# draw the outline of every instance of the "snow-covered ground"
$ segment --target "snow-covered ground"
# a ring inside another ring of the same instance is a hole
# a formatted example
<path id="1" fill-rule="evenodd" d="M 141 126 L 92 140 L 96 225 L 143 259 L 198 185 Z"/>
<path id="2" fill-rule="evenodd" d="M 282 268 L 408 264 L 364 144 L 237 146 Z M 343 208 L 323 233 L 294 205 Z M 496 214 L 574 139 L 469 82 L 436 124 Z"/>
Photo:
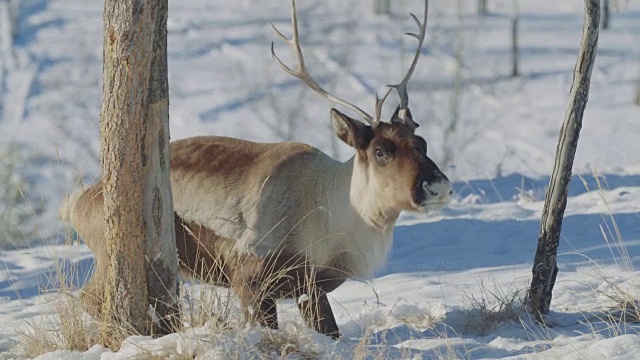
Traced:
<path id="1" fill-rule="evenodd" d="M 350 281 L 329 295 L 344 337 L 336 343 L 303 327 L 292 302 L 280 303 L 287 324 L 278 333 L 256 328 L 212 332 L 206 325 L 158 339 L 131 337 L 117 354 L 97 345 L 84 353 L 64 351 L 45 354 L 42 358 L 115 359 L 157 357 L 187 358 L 192 352 L 205 358 L 273 357 L 295 350 L 320 357 L 445 358 L 482 358 L 635 359 L 640 352 L 637 323 L 603 322 L 618 293 L 640 294 L 640 188 L 640 107 L 633 105 L 634 80 L 640 75 L 640 5 L 633 2 L 614 2 L 610 29 L 602 31 L 577 155 L 559 252 L 559 273 L 547 327 L 539 326 L 516 307 L 508 321 L 483 318 L 481 307 L 517 293 L 523 294 L 529 283 L 541 212 L 582 29 L 582 1 L 522 1 L 520 5 L 520 77 L 510 78 L 509 35 L 510 1 L 489 1 L 490 15 L 475 15 L 475 2 L 468 1 L 458 17 L 454 1 L 431 1 L 426 47 L 410 86 L 412 111 L 429 146 L 429 155 L 444 166 L 457 194 L 450 207 L 429 216 L 404 215 L 396 229 L 394 246 L 387 267 L 368 284 Z M 16 168 L 32 185 L 28 197 L 45 209 L 33 218 L 37 230 L 28 247 L 0 248 L 0 359 L 25 356 L 16 345 L 16 333 L 32 324 L 54 322 L 57 269 L 70 269 L 80 284 L 93 265 L 90 251 L 83 244 L 63 245 L 64 229 L 55 219 L 62 196 L 80 183 L 92 183 L 99 175 L 98 121 L 101 94 L 102 0 L 21 0 L 17 33 L 10 50 L 0 45 L 0 148 L 16 143 L 25 160 Z M 270 43 L 276 40 L 276 50 L 287 61 L 287 50 L 271 32 L 269 23 L 288 27 L 289 1 L 170 1 L 169 32 L 170 111 L 172 139 L 201 134 L 221 134 L 259 141 L 296 140 L 310 143 L 343 160 L 350 156 L 349 148 L 336 144 L 329 129 L 328 113 L 331 106 L 281 71 L 270 57 Z M 371 1 L 299 1 L 301 35 L 309 68 L 326 87 L 366 109 L 372 109 L 375 91 L 399 80 L 411 59 L 416 41 L 400 34 L 414 29 L 407 12 L 422 13 L 422 0 L 392 2 L 392 16 L 374 16 Z M 456 49 L 463 51 L 461 96 L 455 100 Z M 446 135 L 457 108 L 459 119 L 452 134 Z M 292 344 L 288 349 L 273 347 L 276 338 Z M 392 100 L 384 112 L 389 114 L 395 106 Z M 200 290 L 200 283 L 186 285 Z"/>

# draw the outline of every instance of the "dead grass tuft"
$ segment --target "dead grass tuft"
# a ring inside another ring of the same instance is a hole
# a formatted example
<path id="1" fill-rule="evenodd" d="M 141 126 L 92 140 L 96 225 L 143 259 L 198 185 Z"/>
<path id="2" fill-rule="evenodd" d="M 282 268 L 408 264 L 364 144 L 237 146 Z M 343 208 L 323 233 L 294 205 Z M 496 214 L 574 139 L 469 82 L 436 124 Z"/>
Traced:
<path id="1" fill-rule="evenodd" d="M 68 350 L 84 352 L 95 344 L 99 343 L 99 325 L 84 312 L 80 299 L 71 294 L 71 288 L 64 288 L 51 295 L 52 299 L 51 305 L 53 309 L 53 314 L 36 319 L 29 320 L 24 328 L 16 330 L 16 334 L 18 347 L 25 356 L 32 358 L 42 354 L 58 350 Z M 63 276 L 61 273 L 56 276 Z"/>
<path id="2" fill-rule="evenodd" d="M 479 281 L 480 294 L 466 296 L 466 301 L 469 305 L 469 309 L 463 310 L 462 313 L 465 319 L 464 330 L 482 336 L 487 334 L 501 326 L 512 321 L 519 323 L 523 309 L 523 289 L 515 289 L 511 287 L 504 289 L 499 286 L 495 281 L 491 289 L 484 285 L 484 280 Z"/>

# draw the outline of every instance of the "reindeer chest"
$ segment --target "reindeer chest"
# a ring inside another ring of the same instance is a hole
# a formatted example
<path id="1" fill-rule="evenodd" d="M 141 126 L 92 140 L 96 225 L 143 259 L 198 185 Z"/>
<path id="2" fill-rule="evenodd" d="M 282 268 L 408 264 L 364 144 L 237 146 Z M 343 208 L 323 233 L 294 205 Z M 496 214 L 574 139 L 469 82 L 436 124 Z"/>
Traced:
<path id="1" fill-rule="evenodd" d="M 319 266 L 331 267 L 347 273 L 356 278 L 369 278 L 385 264 L 392 245 L 392 231 L 384 232 L 379 232 L 365 225 L 356 225 L 328 231 L 324 236 L 316 241 L 307 242 L 306 249 L 307 258 L 311 259 L 313 263 Z"/>

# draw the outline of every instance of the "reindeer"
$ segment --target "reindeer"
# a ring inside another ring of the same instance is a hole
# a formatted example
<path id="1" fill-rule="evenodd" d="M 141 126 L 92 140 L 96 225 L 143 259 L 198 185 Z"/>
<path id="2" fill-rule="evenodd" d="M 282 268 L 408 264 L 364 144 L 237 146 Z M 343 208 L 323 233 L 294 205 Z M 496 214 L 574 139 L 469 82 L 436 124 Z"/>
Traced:
<path id="1" fill-rule="evenodd" d="M 271 46 L 272 57 L 277 64 L 323 97 L 358 114 L 367 124 L 333 109 L 330 113 L 333 129 L 338 138 L 355 150 L 355 155 L 346 162 L 336 161 L 316 148 L 297 142 L 257 143 L 228 137 L 206 136 L 181 139 L 170 144 L 171 182 L 175 214 L 177 250 L 182 270 L 210 283 L 231 287 L 238 296 L 247 320 L 271 328 L 278 328 L 276 299 L 297 298 L 303 319 L 317 331 L 337 339 L 340 335 L 327 295 L 349 278 L 367 278 L 384 265 L 392 244 L 392 230 L 402 210 L 425 213 L 446 206 L 452 192 L 449 181 L 427 154 L 427 143 L 414 133 L 418 124 L 414 122 L 408 106 L 407 84 L 417 64 L 425 35 L 428 5 L 426 0 L 423 21 L 410 14 L 420 29 L 418 34 L 408 34 L 418 39 L 418 48 L 408 72 L 398 85 L 392 85 L 382 98 L 376 96 L 374 117 L 358 107 L 327 92 L 307 72 L 299 42 L 295 0 L 291 7 L 292 38 L 287 38 L 273 26 L 277 35 L 289 45 L 295 55 L 297 67 L 293 69 L 282 63 Z M 102 187 L 99 183 L 80 193 L 73 194 L 61 210 L 61 217 L 71 224 L 95 254 L 96 269 L 93 277 L 83 290 L 83 300 L 92 314 L 100 307 L 101 274 L 106 273 L 106 245 L 104 239 L 104 223 Z M 393 88 L 399 93 L 400 103 L 389 123 L 380 120 L 383 103 Z"/>

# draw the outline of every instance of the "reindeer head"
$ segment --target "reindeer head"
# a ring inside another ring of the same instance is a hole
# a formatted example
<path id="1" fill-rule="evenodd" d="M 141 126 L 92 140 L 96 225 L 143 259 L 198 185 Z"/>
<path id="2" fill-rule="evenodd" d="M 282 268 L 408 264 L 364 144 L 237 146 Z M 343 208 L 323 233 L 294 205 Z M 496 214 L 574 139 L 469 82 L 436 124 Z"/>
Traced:
<path id="1" fill-rule="evenodd" d="M 363 173 L 370 191 L 374 193 L 389 207 L 393 209 L 426 212 L 438 209 L 446 205 L 451 197 L 452 191 L 448 178 L 442 173 L 438 167 L 427 155 L 427 144 L 425 140 L 413 132 L 415 128 L 397 120 L 398 110 L 390 122 L 378 122 L 375 127 L 367 125 L 332 108 L 331 115 L 333 128 L 337 136 L 344 142 L 356 150 L 355 165 Z M 411 119 L 411 114 L 409 110 L 406 115 Z"/>
<path id="2" fill-rule="evenodd" d="M 425 36 L 429 0 L 425 0 L 424 20 L 420 21 L 414 14 L 410 15 L 420 29 L 418 33 L 406 33 L 418 40 L 418 47 L 411 65 L 403 80 L 398 85 L 390 85 L 388 90 L 382 98 L 376 96 L 374 117 L 370 115 L 358 107 L 325 91 L 311 76 L 306 68 L 299 40 L 295 0 L 292 0 L 292 36 L 290 40 L 274 27 L 276 34 L 292 48 L 298 67 L 293 69 L 284 64 L 276 55 L 272 44 L 272 56 L 278 65 L 291 75 L 296 77 L 322 96 L 333 102 L 349 109 L 363 118 L 369 125 L 352 118 L 335 109 L 331 110 L 332 125 L 335 133 L 341 140 L 356 150 L 355 165 L 358 170 L 364 173 L 367 185 L 374 194 L 389 207 L 398 210 L 409 210 L 425 212 L 437 209 L 447 204 L 452 194 L 451 186 L 447 178 L 427 155 L 427 142 L 414 132 L 418 125 L 413 119 L 408 106 L 409 99 L 407 89 L 407 84 L 413 73 L 419 58 Z M 388 124 L 380 119 L 383 105 L 387 97 L 394 88 L 400 97 L 400 104 Z"/>

